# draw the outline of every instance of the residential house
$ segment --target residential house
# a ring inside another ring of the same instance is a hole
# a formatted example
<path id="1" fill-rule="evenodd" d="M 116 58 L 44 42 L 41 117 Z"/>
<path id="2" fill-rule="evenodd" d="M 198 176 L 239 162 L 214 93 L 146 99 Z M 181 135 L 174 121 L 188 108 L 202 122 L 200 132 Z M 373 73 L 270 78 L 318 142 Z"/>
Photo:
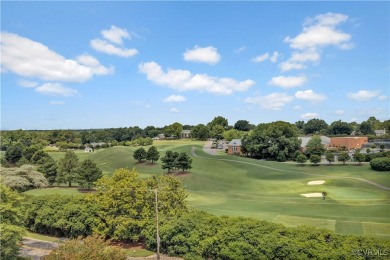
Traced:
<path id="1" fill-rule="evenodd" d="M 183 139 L 187 139 L 191 137 L 190 136 L 191 130 L 183 130 L 181 134 L 181 138 Z"/>
<path id="2" fill-rule="evenodd" d="M 84 152 L 93 152 L 93 149 L 89 147 L 85 147 Z"/>
<path id="3" fill-rule="evenodd" d="M 241 144 L 242 146 L 241 139 L 233 139 L 230 143 L 229 141 L 228 148 L 228 154 L 240 155 L 242 154 L 241 149 Z"/>

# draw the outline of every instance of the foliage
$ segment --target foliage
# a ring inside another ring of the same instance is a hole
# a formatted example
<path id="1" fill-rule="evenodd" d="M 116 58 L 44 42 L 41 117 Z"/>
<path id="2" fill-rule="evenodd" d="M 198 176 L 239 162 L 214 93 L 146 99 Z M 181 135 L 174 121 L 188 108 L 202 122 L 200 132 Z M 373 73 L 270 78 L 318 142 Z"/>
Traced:
<path id="1" fill-rule="evenodd" d="M 239 131 L 248 131 L 252 129 L 253 127 L 254 126 L 250 124 L 249 121 L 245 120 L 238 120 L 234 125 L 234 129 L 238 130 Z"/>
<path id="2" fill-rule="evenodd" d="M 305 124 L 304 125 L 303 129 L 305 134 L 317 134 L 324 133 L 324 131 L 326 131 L 328 127 L 328 124 L 324 121 L 325 120 L 313 118 L 315 119 L 311 119 Z"/>
<path id="3" fill-rule="evenodd" d="M 38 151 L 34 153 L 30 161 L 34 164 L 38 163 L 40 160 L 46 157 L 50 157 L 48 153 L 47 153 L 42 150 L 38 150 Z"/>
<path id="4" fill-rule="evenodd" d="M 327 152 L 326 150 L 325 157 L 326 159 L 329 163 L 330 164 L 335 161 L 335 155 L 332 151 L 328 150 Z"/>
<path id="5" fill-rule="evenodd" d="M 141 164 L 142 160 L 146 159 L 147 155 L 146 150 L 142 147 L 140 148 L 139 148 L 134 151 L 133 158 L 139 162 L 140 162 Z"/>
<path id="6" fill-rule="evenodd" d="M 192 127 L 191 133 L 191 137 L 195 139 L 202 140 L 207 140 L 210 136 L 210 131 L 208 127 L 202 124 L 198 124 L 198 125 L 193 128 Z"/>
<path id="7" fill-rule="evenodd" d="M 322 145 L 320 136 L 314 135 L 308 142 L 306 146 L 306 152 L 309 156 L 310 158 L 312 155 L 316 155 L 320 156 L 325 152 L 325 148 L 323 144 Z"/>
<path id="8" fill-rule="evenodd" d="M 19 253 L 20 248 L 19 244 L 24 234 L 24 229 L 18 226 L 1 223 L 0 224 L 0 235 L 1 233 L 0 240 L 0 259 L 15 260 L 19 259 L 17 257 Z"/>
<path id="9" fill-rule="evenodd" d="M 19 144 L 15 144 L 17 145 L 12 145 L 8 147 L 5 153 L 5 156 L 4 156 L 7 161 L 11 163 L 16 163 L 22 156 L 23 147 Z"/>
<path id="10" fill-rule="evenodd" d="M 41 172 L 36 171 L 32 165 L 23 165 L 20 167 L 8 168 L 2 169 L 2 178 L 1 182 L 6 186 L 18 191 L 25 191 L 36 188 L 43 188 L 48 186 L 48 182 Z"/>
<path id="11" fill-rule="evenodd" d="M 176 139 L 181 137 L 181 134 L 183 130 L 183 128 L 181 124 L 177 122 L 174 123 L 168 126 L 164 127 L 164 131 L 163 132 L 166 137 L 171 137 L 176 138 Z"/>
<path id="12" fill-rule="evenodd" d="M 348 161 L 350 160 L 350 156 L 349 156 L 348 152 L 345 151 L 341 152 L 338 156 L 338 161 L 344 162 L 342 163 L 345 164 L 347 160 Z"/>
<path id="13" fill-rule="evenodd" d="M 22 155 L 23 153 L 23 157 L 24 157 L 29 161 L 31 161 L 33 155 L 39 150 L 40 150 L 40 147 L 36 146 L 38 145 L 33 145 L 28 147 L 27 147 L 23 150 Z"/>
<path id="14" fill-rule="evenodd" d="M 78 172 L 79 160 L 75 152 L 71 151 L 67 151 L 65 154 L 64 158 L 61 158 L 58 164 L 58 169 L 57 182 L 69 183 L 68 184 L 69 188 L 70 187 L 72 186 L 72 182 L 75 181 L 78 177 Z"/>
<path id="15" fill-rule="evenodd" d="M 366 135 L 374 135 L 375 133 L 373 126 L 368 122 L 367 121 L 363 121 L 359 126 L 359 128 L 358 129 L 361 134 Z"/>
<path id="16" fill-rule="evenodd" d="M 85 159 L 80 165 L 78 171 L 78 183 L 83 187 L 85 187 L 89 189 L 93 187 L 95 181 L 96 181 L 102 177 L 102 170 L 98 168 L 95 162 L 90 159 Z"/>
<path id="17" fill-rule="evenodd" d="M 164 156 L 164 157 L 161 158 L 162 163 L 161 167 L 163 168 L 161 169 L 167 169 L 168 173 L 170 173 L 170 170 L 174 169 L 176 166 L 176 158 L 180 155 L 176 152 L 175 152 L 168 150 Z"/>
<path id="18" fill-rule="evenodd" d="M 216 124 L 218 125 L 214 125 L 211 130 L 210 135 L 213 138 L 217 138 L 215 139 L 219 140 L 223 139 L 225 128 L 223 126 Z"/>
<path id="19" fill-rule="evenodd" d="M 139 137 L 131 141 L 131 145 L 136 146 L 145 146 L 152 145 L 153 143 L 153 139 L 149 137 L 143 138 L 144 137 Z"/>
<path id="20" fill-rule="evenodd" d="M 319 162 L 321 162 L 321 157 L 319 155 L 314 154 L 312 155 L 311 155 L 309 160 L 311 160 L 309 161 L 315 165 L 315 166 L 318 165 Z"/>
<path id="21" fill-rule="evenodd" d="M 390 156 L 390 151 L 385 152 L 371 153 L 365 155 L 365 162 L 370 162 L 372 159 L 377 158 L 383 157 Z"/>
<path id="22" fill-rule="evenodd" d="M 177 158 L 176 157 L 175 163 L 175 167 L 180 169 L 184 172 L 185 170 L 190 169 L 192 168 L 191 163 L 192 165 L 192 160 L 185 152 L 181 152 Z"/>
<path id="23" fill-rule="evenodd" d="M 102 260 L 123 260 L 127 259 L 126 253 L 123 249 L 116 247 L 110 246 L 109 242 L 105 241 L 101 238 L 94 236 L 90 236 L 83 239 L 75 239 L 69 240 L 62 244 L 56 249 L 51 252 L 48 256 L 44 256 L 42 260 L 83 260 L 87 259 Z"/>
<path id="24" fill-rule="evenodd" d="M 376 171 L 390 171 L 390 158 L 388 157 L 384 157 L 382 158 L 376 158 L 372 160 L 371 160 L 370 164 L 371 168 L 372 169 Z"/>
<path id="25" fill-rule="evenodd" d="M 296 162 L 301 164 L 302 166 L 305 162 L 306 164 L 307 159 L 306 155 L 305 155 L 301 153 L 296 157 Z"/>
<path id="26" fill-rule="evenodd" d="M 217 125 L 221 126 L 225 129 L 229 128 L 228 127 L 228 120 L 225 118 L 221 116 L 216 116 L 218 117 L 214 117 L 214 119 L 206 125 L 211 129 L 215 126 Z"/>
<path id="27" fill-rule="evenodd" d="M 150 146 L 146 154 L 146 158 L 147 160 L 152 162 L 152 164 L 156 161 L 158 161 L 160 156 L 160 155 L 156 147 L 154 146 Z"/>
<path id="28" fill-rule="evenodd" d="M 38 162 L 38 171 L 42 173 L 45 177 L 50 185 L 52 185 L 55 183 L 57 176 L 57 163 L 53 158 L 49 156 L 50 157 L 45 157 L 41 158 Z"/>
<path id="29" fill-rule="evenodd" d="M 339 121 L 334 121 L 330 126 L 330 134 L 335 135 L 349 135 L 351 134 L 353 130 L 351 125 L 349 123 L 338 120 Z"/>
<path id="30" fill-rule="evenodd" d="M 353 155 L 354 162 L 355 161 L 359 162 L 359 165 L 361 165 L 361 162 L 365 160 L 365 155 L 360 152 L 361 151 L 356 150 Z"/>
<path id="31" fill-rule="evenodd" d="M 234 139 L 238 139 L 243 137 L 246 133 L 246 132 L 241 131 L 234 129 L 230 129 L 223 132 L 223 139 L 230 141 Z"/>

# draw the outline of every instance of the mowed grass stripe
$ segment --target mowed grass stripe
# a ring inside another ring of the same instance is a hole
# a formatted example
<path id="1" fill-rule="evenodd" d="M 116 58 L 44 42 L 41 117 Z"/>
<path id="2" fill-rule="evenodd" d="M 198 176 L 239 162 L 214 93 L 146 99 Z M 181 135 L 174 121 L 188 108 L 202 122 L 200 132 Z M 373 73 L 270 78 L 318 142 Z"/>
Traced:
<path id="1" fill-rule="evenodd" d="M 336 224 L 336 220 L 330 219 L 321 219 L 305 217 L 300 217 L 288 215 L 277 215 L 273 220 L 273 222 L 279 223 L 288 226 L 296 226 L 305 225 L 314 226 L 318 228 L 324 228 L 333 231 L 335 231 Z"/>
<path id="2" fill-rule="evenodd" d="M 363 230 L 365 235 L 383 236 L 390 237 L 390 223 L 364 222 L 362 223 L 363 227 Z"/>

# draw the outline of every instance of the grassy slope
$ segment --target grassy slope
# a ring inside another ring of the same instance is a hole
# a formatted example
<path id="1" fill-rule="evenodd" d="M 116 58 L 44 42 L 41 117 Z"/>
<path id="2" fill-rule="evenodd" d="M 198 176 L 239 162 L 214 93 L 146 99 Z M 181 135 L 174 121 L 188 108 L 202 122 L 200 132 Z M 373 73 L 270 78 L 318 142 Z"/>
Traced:
<path id="1" fill-rule="evenodd" d="M 390 192 L 380 189 L 362 181 L 339 177 L 353 177 L 366 179 L 390 187 L 390 174 L 371 171 L 369 165 L 357 166 L 353 165 L 343 166 L 324 166 L 316 167 L 308 166 L 300 167 L 293 164 L 261 161 L 225 155 L 212 156 L 205 154 L 202 150 L 203 143 L 187 141 L 160 141 L 154 143 L 162 153 L 167 150 L 184 151 L 191 154 L 191 147 L 196 146 L 196 154 L 210 159 L 193 157 L 193 168 L 188 175 L 181 176 L 183 183 L 189 195 L 188 200 L 190 205 L 217 215 L 235 215 L 256 217 L 289 225 L 296 225 L 305 224 L 328 228 L 340 233 L 372 234 L 390 236 Z M 114 147 L 89 154 L 82 152 L 78 153 L 81 158 L 92 158 L 102 169 L 104 174 L 111 175 L 114 169 L 122 167 L 137 168 L 141 173 L 141 177 L 164 173 L 159 162 L 154 165 L 143 163 L 139 164 L 132 158 L 133 152 L 136 148 L 128 147 Z M 320 198 L 306 198 L 300 195 L 302 193 L 321 192 L 325 191 L 329 194 L 325 201 Z M 326 184 L 317 186 L 308 186 L 307 182 L 313 180 L 325 180 Z M 61 153 L 52 153 L 57 159 L 61 157 Z"/>

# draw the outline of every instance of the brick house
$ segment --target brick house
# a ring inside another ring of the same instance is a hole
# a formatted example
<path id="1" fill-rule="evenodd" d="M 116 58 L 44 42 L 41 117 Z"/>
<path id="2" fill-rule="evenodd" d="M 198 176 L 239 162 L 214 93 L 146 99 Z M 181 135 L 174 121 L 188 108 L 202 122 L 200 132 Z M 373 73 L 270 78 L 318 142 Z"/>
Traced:
<path id="1" fill-rule="evenodd" d="M 232 141 L 228 143 L 228 154 L 233 154 L 237 155 L 237 154 L 241 155 L 242 154 L 241 149 L 241 144 L 242 146 L 241 139 L 233 139 Z"/>
<path id="2" fill-rule="evenodd" d="M 331 138 L 330 147 L 339 147 L 337 148 L 346 147 L 347 150 L 359 148 L 360 150 L 364 144 L 368 143 L 368 137 L 333 137 Z"/>

